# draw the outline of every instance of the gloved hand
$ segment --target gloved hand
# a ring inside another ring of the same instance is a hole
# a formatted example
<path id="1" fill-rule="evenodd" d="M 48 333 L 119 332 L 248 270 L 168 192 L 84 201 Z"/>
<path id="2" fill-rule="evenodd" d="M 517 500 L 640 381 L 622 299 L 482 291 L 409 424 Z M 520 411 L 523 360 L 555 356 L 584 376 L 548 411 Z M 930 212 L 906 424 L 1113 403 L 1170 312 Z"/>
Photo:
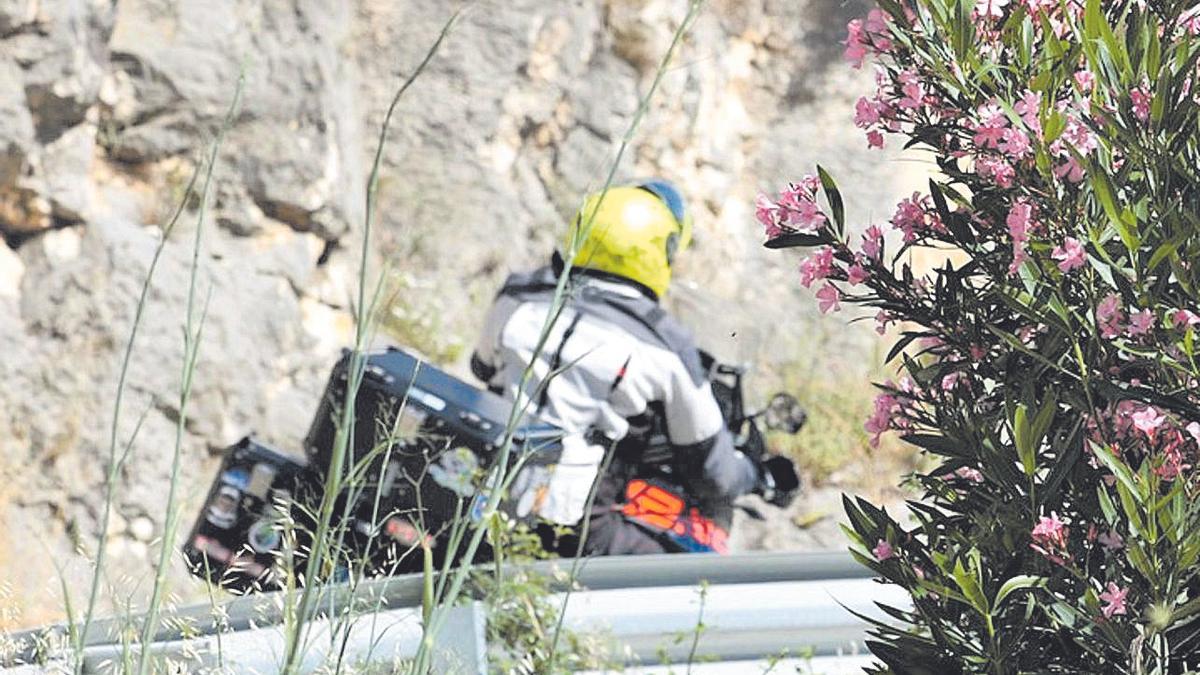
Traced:
<path id="1" fill-rule="evenodd" d="M 781 508 L 785 508 L 792 502 L 800 487 L 800 480 L 793 461 L 789 458 L 777 455 L 768 455 L 759 465 L 760 476 L 758 485 L 754 491 L 759 494 L 768 502 Z"/>

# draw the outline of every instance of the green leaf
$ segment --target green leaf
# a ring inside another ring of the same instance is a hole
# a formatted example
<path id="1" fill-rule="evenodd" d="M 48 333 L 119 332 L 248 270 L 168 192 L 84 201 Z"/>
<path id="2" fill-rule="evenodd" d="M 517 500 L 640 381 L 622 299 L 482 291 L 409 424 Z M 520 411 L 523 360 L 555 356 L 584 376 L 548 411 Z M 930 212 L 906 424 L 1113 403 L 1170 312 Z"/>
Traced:
<path id="1" fill-rule="evenodd" d="M 904 441 L 940 455 L 955 456 L 961 456 L 960 446 L 950 439 L 943 436 L 932 434 L 906 434 L 900 437 Z"/>
<path id="2" fill-rule="evenodd" d="M 1097 490 L 1098 501 L 1107 524 L 1112 525 L 1118 523 L 1118 516 L 1115 505 L 1112 500 L 1106 488 L 1100 485 Z"/>
<path id="3" fill-rule="evenodd" d="M 957 60 L 962 61 L 966 58 L 972 43 L 974 25 L 970 15 L 974 4 L 973 0 L 957 0 L 957 10 L 952 26 L 952 37 L 954 53 Z"/>
<path id="4" fill-rule="evenodd" d="M 1117 479 L 1127 489 L 1132 492 L 1137 493 L 1137 487 L 1135 483 L 1131 472 L 1126 464 L 1112 453 L 1108 448 L 1100 445 L 1092 441 L 1089 441 L 1093 454 Z"/>
<path id="5" fill-rule="evenodd" d="M 936 181 L 931 178 L 928 182 L 931 197 L 940 218 L 944 222 L 950 218 L 950 213 L 946 199 L 941 188 Z"/>
<path id="6" fill-rule="evenodd" d="M 1044 401 L 1035 418 L 1031 428 L 1031 436 L 1032 446 L 1035 452 L 1040 447 L 1043 440 L 1049 430 L 1055 414 L 1057 410 L 1057 399 L 1054 390 L 1048 390 L 1047 397 Z"/>
<path id="7" fill-rule="evenodd" d="M 1029 575 L 1018 575 L 1006 581 L 1001 587 L 997 594 L 993 603 L 993 607 L 999 607 L 1010 594 L 1018 590 L 1044 587 L 1047 581 L 1044 577 Z"/>
<path id="8" fill-rule="evenodd" d="M 834 180 L 827 172 L 824 168 L 819 165 L 817 167 L 818 174 L 828 202 L 830 206 L 832 218 L 837 227 L 837 232 L 839 236 L 844 236 L 845 229 L 844 216 L 844 206 L 842 198 Z"/>
<path id="9" fill-rule="evenodd" d="M 1136 498 L 1137 492 L 1127 488 L 1122 484 L 1117 484 L 1117 490 L 1119 499 L 1127 521 L 1132 532 L 1142 538 L 1147 540 L 1151 538 L 1147 526 L 1147 522 L 1143 517 L 1144 507 Z"/>
<path id="10" fill-rule="evenodd" d="M 1107 173 L 1097 165 L 1093 163 L 1091 173 L 1092 179 L 1091 183 L 1095 194 L 1112 225 L 1116 229 L 1127 249 L 1132 255 L 1140 248 L 1140 240 L 1136 232 L 1126 221 L 1121 210 L 1117 206 L 1110 178 Z"/>
<path id="11" fill-rule="evenodd" d="M 1087 258 L 1089 264 L 1109 287 L 1115 290 L 1119 289 L 1113 276 L 1112 266 L 1102 260 L 1090 255 Z M 1092 243 L 1099 249 L 1102 245 L 1098 238 L 1093 238 Z"/>
<path id="12" fill-rule="evenodd" d="M 1162 572 L 1151 561 L 1139 542 L 1131 542 L 1127 547 L 1127 558 L 1141 574 L 1150 579 L 1156 578 Z"/>
<path id="13" fill-rule="evenodd" d="M 1147 273 L 1152 273 L 1163 260 L 1176 253 L 1178 244 L 1173 241 L 1168 241 L 1161 244 L 1153 253 L 1147 265 Z"/>
<path id="14" fill-rule="evenodd" d="M 889 363 L 894 359 L 908 346 L 917 338 L 921 335 L 918 333 L 910 332 L 906 334 L 901 338 L 892 346 L 884 360 L 884 364 Z"/>
<path id="15" fill-rule="evenodd" d="M 783 235 L 770 239 L 763 244 L 767 249 L 779 249 L 797 247 L 811 247 L 820 246 L 826 244 L 826 240 L 818 235 L 803 233 L 792 233 Z"/>
<path id="16" fill-rule="evenodd" d="M 1158 34 L 1157 26 L 1151 25 L 1146 25 L 1141 30 L 1142 34 L 1146 36 L 1147 40 L 1147 44 L 1145 58 L 1145 71 L 1149 73 L 1157 73 L 1161 65 L 1162 46 L 1160 38 Z"/>
<path id="17" fill-rule="evenodd" d="M 983 616 L 991 615 L 989 605 L 974 573 L 967 570 L 960 559 L 956 561 L 953 571 L 953 578 L 970 605 Z"/>
<path id="18" fill-rule="evenodd" d="M 1036 462 L 1035 449 L 1032 443 L 1032 433 L 1028 418 L 1027 407 L 1021 402 L 1016 408 L 1013 423 L 1013 433 L 1019 459 L 1027 476 L 1032 476 L 1036 470 Z"/>
<path id="19" fill-rule="evenodd" d="M 1089 39 L 1100 38 L 1103 51 L 1115 65 L 1120 68 L 1126 81 L 1132 80 L 1133 75 L 1129 56 L 1123 44 L 1119 42 L 1103 13 L 1100 0 L 1088 0 L 1084 18 L 1085 32 Z"/>
<path id="20" fill-rule="evenodd" d="M 1056 110 L 1051 109 L 1043 116 L 1044 142 L 1047 146 L 1053 143 L 1062 134 L 1066 127 L 1066 117 Z"/>

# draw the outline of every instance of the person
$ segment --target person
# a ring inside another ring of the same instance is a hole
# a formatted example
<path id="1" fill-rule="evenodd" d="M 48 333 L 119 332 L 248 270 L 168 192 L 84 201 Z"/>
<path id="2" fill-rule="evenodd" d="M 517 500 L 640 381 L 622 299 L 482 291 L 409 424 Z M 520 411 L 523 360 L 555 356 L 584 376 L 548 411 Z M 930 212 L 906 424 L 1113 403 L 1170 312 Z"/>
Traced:
<path id="1" fill-rule="evenodd" d="M 570 252 L 573 238 L 582 238 L 574 254 L 564 304 L 543 342 L 541 338 L 566 260 L 556 251 L 549 265 L 534 271 L 510 275 L 495 299 L 470 362 L 473 373 L 493 390 L 535 410 L 540 418 L 563 429 L 562 454 L 552 468 L 530 468 L 515 480 L 523 509 L 551 525 L 578 529 L 585 516 L 591 520 L 583 551 L 596 556 L 669 551 L 663 531 L 629 516 L 625 505 L 630 469 L 640 463 L 647 430 L 660 428 L 671 447 L 665 462 L 676 468 L 688 497 L 701 503 L 728 504 L 739 494 L 770 489 L 773 474 L 735 448 L 691 334 L 659 304 L 670 283 L 673 261 L 690 242 L 692 221 L 678 190 L 666 180 L 650 180 L 589 195 L 571 223 L 561 250 Z M 576 538 L 557 539 L 541 528 L 548 547 L 573 556 Z M 618 456 L 603 476 L 598 476 L 607 451 L 616 444 Z M 589 495 L 598 477 L 592 509 L 585 513 Z"/>

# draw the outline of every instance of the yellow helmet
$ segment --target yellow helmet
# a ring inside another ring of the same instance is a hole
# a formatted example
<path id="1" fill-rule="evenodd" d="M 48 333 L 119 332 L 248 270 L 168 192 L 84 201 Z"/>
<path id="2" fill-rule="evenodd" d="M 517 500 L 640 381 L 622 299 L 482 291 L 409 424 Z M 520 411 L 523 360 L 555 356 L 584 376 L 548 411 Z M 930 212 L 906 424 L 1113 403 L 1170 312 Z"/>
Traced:
<path id="1" fill-rule="evenodd" d="M 563 243 L 563 252 L 569 252 L 573 241 L 581 227 L 590 227 L 587 238 L 580 246 L 572 262 L 573 266 L 610 273 L 640 283 L 660 297 L 666 292 L 671 276 L 671 266 L 675 255 L 687 247 L 692 236 L 692 220 L 677 189 L 670 182 L 655 179 L 624 187 L 612 187 L 606 192 L 589 194 L 582 207 L 573 219 Z"/>

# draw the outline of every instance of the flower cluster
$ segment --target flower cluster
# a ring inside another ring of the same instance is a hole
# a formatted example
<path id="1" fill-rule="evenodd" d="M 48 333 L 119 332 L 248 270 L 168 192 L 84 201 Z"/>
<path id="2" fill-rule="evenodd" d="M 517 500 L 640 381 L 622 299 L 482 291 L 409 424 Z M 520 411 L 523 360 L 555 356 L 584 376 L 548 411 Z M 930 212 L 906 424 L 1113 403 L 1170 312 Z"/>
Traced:
<path id="1" fill-rule="evenodd" d="M 826 218 L 816 202 L 816 194 L 820 184 L 816 176 L 807 176 L 798 183 L 791 184 L 780 193 L 777 202 L 764 195 L 760 195 L 756 202 L 756 218 L 764 227 L 769 239 L 789 233 L 812 233 L 826 223 Z"/>
<path id="2" fill-rule="evenodd" d="M 1041 516 L 1031 532 L 1031 548 L 1056 564 L 1063 565 L 1069 561 L 1070 557 L 1068 546 L 1069 529 L 1056 513 L 1051 513 L 1051 517 Z"/>

